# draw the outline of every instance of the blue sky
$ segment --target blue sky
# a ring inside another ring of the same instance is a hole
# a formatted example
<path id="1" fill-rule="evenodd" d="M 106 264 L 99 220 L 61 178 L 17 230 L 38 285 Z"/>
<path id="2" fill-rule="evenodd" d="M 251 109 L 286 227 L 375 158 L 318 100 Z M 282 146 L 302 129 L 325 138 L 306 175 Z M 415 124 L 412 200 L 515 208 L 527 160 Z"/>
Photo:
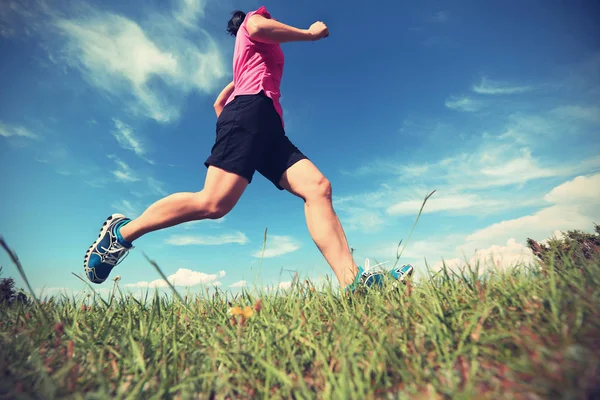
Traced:
<path id="1" fill-rule="evenodd" d="M 451 262 L 493 257 L 498 266 L 531 259 L 524 246 L 527 236 L 542 240 L 560 229 L 591 229 L 600 218 L 600 29 L 594 19 L 598 9 L 592 0 L 571 5 L 556 1 L 506 2 L 378 2 L 375 8 L 353 0 L 340 7 L 337 1 L 278 2 L 177 0 L 162 2 L 3 2 L 0 6 L 0 164 L 3 174 L 0 232 L 19 255 L 35 289 L 78 291 L 84 286 L 70 272 L 82 274 L 83 257 L 106 216 L 116 211 L 134 217 L 166 193 L 201 190 L 206 170 L 203 164 L 213 143 L 216 119 L 211 105 L 219 91 L 232 79 L 232 39 L 224 32 L 231 10 L 253 10 L 264 4 L 276 19 L 303 28 L 320 19 L 329 25 L 331 36 L 321 42 L 283 44 L 286 57 L 282 102 L 288 135 L 332 181 L 335 205 L 359 264 L 365 256 L 381 261 L 394 260 L 396 243 L 407 236 L 425 194 L 435 189 L 402 260 L 414 264 L 419 274 L 425 272 L 424 258 L 434 269 L 443 257 Z M 257 176 L 235 209 L 222 220 L 187 224 L 145 236 L 112 275 L 121 275 L 121 286 L 137 290 L 160 278 L 142 256 L 142 251 L 157 261 L 178 285 L 218 284 L 222 289 L 235 289 L 244 281 L 251 286 L 257 278 L 264 228 L 270 233 L 259 279 L 265 285 L 287 285 L 292 270 L 316 280 L 333 275 L 307 233 L 301 201 Z M 4 275 L 20 279 L 5 253 L 0 254 Z"/>

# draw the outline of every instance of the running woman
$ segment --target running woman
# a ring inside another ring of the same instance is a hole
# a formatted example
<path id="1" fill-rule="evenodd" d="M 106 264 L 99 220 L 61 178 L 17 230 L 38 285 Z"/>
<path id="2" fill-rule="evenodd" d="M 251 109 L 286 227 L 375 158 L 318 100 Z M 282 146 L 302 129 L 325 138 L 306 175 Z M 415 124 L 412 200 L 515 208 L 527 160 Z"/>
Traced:
<path id="1" fill-rule="evenodd" d="M 236 10 L 228 23 L 228 32 L 236 38 L 233 61 L 234 80 L 222 90 L 213 106 L 217 116 L 216 139 L 206 163 L 207 171 L 204 187 L 200 192 L 175 193 L 154 203 L 138 218 L 132 220 L 120 214 L 113 214 L 104 222 L 97 239 L 86 252 L 84 266 L 86 275 L 91 282 L 99 284 L 107 279 L 111 271 L 133 247 L 132 243 L 145 234 L 190 221 L 222 218 L 235 206 L 257 171 L 269 180 L 280 190 L 285 190 L 303 199 L 307 226 L 312 238 L 335 274 L 341 287 L 351 291 L 360 285 L 370 286 L 382 281 L 383 274 L 357 266 L 354 261 L 343 229 L 332 205 L 332 194 L 330 182 L 319 170 L 286 136 L 280 102 L 280 87 L 285 57 L 279 44 L 287 42 L 316 41 L 329 36 L 328 28 L 323 22 L 317 21 L 307 29 L 299 29 L 274 20 L 264 6 L 248 14 Z M 388 272 L 395 278 L 401 280 L 412 273 L 412 267 L 407 265 Z"/>

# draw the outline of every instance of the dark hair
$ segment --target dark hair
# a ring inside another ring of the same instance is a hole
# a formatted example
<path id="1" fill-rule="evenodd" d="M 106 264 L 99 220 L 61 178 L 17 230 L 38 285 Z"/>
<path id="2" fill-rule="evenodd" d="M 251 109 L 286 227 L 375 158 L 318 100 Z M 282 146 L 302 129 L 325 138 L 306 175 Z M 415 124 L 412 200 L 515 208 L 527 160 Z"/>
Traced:
<path id="1" fill-rule="evenodd" d="M 242 11 L 237 10 L 232 13 L 232 17 L 228 22 L 227 30 L 229 34 L 235 37 L 236 36 L 239 29 L 245 18 L 246 14 Z"/>

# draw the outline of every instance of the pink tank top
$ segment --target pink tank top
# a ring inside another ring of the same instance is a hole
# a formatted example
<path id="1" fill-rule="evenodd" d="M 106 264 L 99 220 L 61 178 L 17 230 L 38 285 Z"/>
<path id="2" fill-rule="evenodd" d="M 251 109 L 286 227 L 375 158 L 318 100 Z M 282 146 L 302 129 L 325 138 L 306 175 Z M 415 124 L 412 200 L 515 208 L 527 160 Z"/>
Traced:
<path id="1" fill-rule="evenodd" d="M 273 101 L 275 109 L 280 116 L 283 124 L 283 111 L 279 100 L 281 96 L 280 85 L 283 73 L 284 61 L 284 55 L 279 44 L 270 44 L 257 41 L 251 39 L 247 30 L 246 23 L 252 15 L 259 14 L 267 18 L 271 18 L 270 14 L 263 5 L 258 10 L 248 13 L 238 31 L 235 44 L 233 62 L 233 69 L 235 89 L 231 96 L 227 100 L 226 105 L 239 95 L 258 94 L 261 90 Z"/>

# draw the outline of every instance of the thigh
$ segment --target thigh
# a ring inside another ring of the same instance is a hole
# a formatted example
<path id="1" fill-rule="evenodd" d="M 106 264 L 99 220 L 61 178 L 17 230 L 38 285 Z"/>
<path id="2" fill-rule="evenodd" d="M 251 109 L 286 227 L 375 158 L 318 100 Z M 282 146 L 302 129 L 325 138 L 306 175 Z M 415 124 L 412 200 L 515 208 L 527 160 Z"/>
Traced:
<path id="1" fill-rule="evenodd" d="M 271 136 L 269 145 L 257 169 L 260 173 L 273 183 L 278 189 L 282 190 L 287 189 L 281 183 L 282 178 L 287 171 L 298 163 L 303 160 L 308 161 L 307 157 L 293 144 L 285 134 L 281 126 L 280 131 L 276 130 Z"/>
<path id="2" fill-rule="evenodd" d="M 328 186 L 328 181 L 318 168 L 308 159 L 302 159 L 287 169 L 283 174 L 279 183 L 281 187 L 282 187 L 291 193 L 305 200 L 315 189 L 325 186 Z"/>
<path id="3" fill-rule="evenodd" d="M 233 208 L 241 197 L 248 185 L 248 181 L 244 178 L 236 174 L 211 165 L 208 169 L 203 190 L 202 191 L 210 198 L 211 202 L 218 204 L 229 209 Z"/>

